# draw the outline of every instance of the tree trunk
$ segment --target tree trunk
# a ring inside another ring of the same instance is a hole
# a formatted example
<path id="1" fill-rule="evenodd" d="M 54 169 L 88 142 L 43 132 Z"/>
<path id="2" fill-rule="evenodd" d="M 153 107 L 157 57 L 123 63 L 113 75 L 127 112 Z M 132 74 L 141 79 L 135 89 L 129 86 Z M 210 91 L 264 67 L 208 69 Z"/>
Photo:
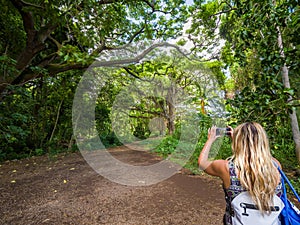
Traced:
<path id="1" fill-rule="evenodd" d="M 176 95 L 176 91 L 175 87 L 171 84 L 170 88 L 168 90 L 167 99 L 168 113 L 167 117 L 168 121 L 167 128 L 168 126 L 168 134 L 172 135 L 174 133 L 175 129 L 175 121 L 176 111 L 175 107 Z"/>
<path id="2" fill-rule="evenodd" d="M 52 142 L 53 137 L 57 126 L 60 114 L 61 107 L 63 102 L 63 99 L 62 99 L 58 107 L 57 114 L 54 127 L 53 129 L 50 137 L 49 142 Z"/>
<path id="3" fill-rule="evenodd" d="M 295 150 L 298 163 L 300 164 L 300 134 L 297 116 L 296 114 L 296 110 L 294 109 L 292 109 L 292 113 L 290 113 L 289 118 L 290 116 L 291 125 L 292 129 L 293 139 L 294 140 L 296 149 Z M 289 71 L 286 65 L 286 63 L 285 62 L 282 68 L 282 75 L 283 83 L 285 88 L 290 88 L 289 75 Z M 285 58 L 285 56 L 283 46 L 282 37 L 279 26 L 278 28 L 277 26 L 278 36 L 278 44 L 280 51 L 281 57 Z"/>

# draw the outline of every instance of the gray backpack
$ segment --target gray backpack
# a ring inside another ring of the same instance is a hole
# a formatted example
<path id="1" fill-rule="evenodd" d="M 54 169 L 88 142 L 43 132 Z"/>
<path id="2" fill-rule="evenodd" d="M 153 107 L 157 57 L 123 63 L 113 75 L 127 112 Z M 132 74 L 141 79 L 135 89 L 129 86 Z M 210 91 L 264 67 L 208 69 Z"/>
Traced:
<path id="1" fill-rule="evenodd" d="M 238 196 L 235 197 L 231 203 L 231 208 L 233 212 L 232 219 L 232 224 L 235 225 L 280 225 L 281 223 L 279 219 L 280 214 L 283 208 L 284 208 L 284 204 L 280 198 L 276 195 L 275 194 L 273 199 L 274 203 L 274 207 L 272 207 L 271 212 L 272 213 L 261 213 L 261 212 L 257 207 L 251 197 L 248 191 L 240 193 Z"/>

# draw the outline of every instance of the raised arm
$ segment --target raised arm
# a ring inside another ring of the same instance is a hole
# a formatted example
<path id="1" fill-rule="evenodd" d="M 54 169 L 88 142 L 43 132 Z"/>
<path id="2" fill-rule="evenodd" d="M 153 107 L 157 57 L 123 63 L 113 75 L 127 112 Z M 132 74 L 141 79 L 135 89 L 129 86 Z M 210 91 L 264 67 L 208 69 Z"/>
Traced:
<path id="1" fill-rule="evenodd" d="M 208 139 L 205 144 L 199 156 L 198 160 L 198 164 L 200 169 L 204 170 L 213 162 L 208 160 L 208 156 L 211 149 L 211 147 L 216 138 L 215 131 L 215 127 L 213 127 L 209 129 L 208 135 Z M 215 132 L 214 133 L 214 134 L 211 133 Z M 213 132 L 211 131 L 214 130 Z"/>
<path id="2" fill-rule="evenodd" d="M 199 156 L 198 161 L 199 168 L 203 170 L 208 174 L 213 176 L 224 177 L 222 176 L 226 173 L 226 169 L 227 161 L 225 160 L 217 160 L 209 161 L 208 157 L 211 147 L 214 142 L 218 137 L 216 134 L 216 130 L 217 128 L 216 126 L 212 126 L 208 131 L 208 139 L 203 148 Z"/>

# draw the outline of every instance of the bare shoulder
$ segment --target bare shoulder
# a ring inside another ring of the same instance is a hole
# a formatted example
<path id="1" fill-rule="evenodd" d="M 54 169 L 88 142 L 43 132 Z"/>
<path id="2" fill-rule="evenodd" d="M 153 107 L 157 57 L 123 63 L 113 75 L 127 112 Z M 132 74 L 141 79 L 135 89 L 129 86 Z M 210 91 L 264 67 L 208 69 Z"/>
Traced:
<path id="1" fill-rule="evenodd" d="M 211 162 L 211 163 L 204 171 L 208 174 L 213 176 L 222 177 L 226 174 L 228 173 L 228 161 L 226 160 L 215 160 Z"/>

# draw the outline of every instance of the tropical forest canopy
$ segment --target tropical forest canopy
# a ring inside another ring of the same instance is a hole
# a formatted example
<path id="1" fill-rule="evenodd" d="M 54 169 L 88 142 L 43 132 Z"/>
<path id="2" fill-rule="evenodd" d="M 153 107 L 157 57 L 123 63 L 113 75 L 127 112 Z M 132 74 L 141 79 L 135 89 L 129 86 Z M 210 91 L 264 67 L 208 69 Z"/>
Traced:
<path id="1" fill-rule="evenodd" d="M 273 1 L 208 1 L 158 0 L 154 1 L 142 0 L 101 0 L 97 1 L 85 0 L 68 1 L 28 0 L 1 0 L 0 31 L 1 74 L 0 79 L 0 127 L 1 135 L 0 160 L 20 158 L 34 155 L 53 154 L 62 151 L 77 150 L 75 138 L 81 135 L 93 139 L 88 133 L 74 133 L 78 120 L 81 126 L 88 123 L 83 115 L 78 115 L 78 108 L 73 108 L 76 90 L 84 75 L 88 73 L 90 78 L 84 83 L 87 93 L 80 108 L 89 107 L 87 98 L 93 99 L 95 123 L 97 134 L 105 146 L 121 145 L 125 141 L 121 138 L 129 134 L 129 141 L 141 140 L 157 136 L 164 137 L 155 150 L 166 156 L 171 153 L 181 137 L 181 127 L 186 126 L 187 120 L 178 103 L 183 95 L 194 113 L 194 124 L 199 124 L 200 129 L 196 149 L 189 163 L 190 167 L 196 165 L 196 158 L 205 141 L 207 129 L 218 118 L 223 121 L 222 126 L 229 125 L 234 127 L 238 124 L 247 121 L 257 121 L 266 128 L 270 141 L 272 152 L 285 166 L 295 168 L 300 161 L 300 135 L 298 122 L 300 113 L 300 65 L 299 61 L 300 47 L 299 2 L 295 0 Z M 223 158 L 230 155 L 230 142 L 226 139 L 216 157 Z M 125 124 L 119 127 L 114 123 L 113 118 L 117 118 Z M 122 110 L 116 111 L 116 101 L 122 102 Z M 147 95 L 145 90 L 149 88 L 157 92 Z M 124 89 L 130 91 L 124 95 L 120 95 Z M 134 100 L 134 105 L 125 103 Z M 123 110 L 125 114 L 118 114 Z"/>

